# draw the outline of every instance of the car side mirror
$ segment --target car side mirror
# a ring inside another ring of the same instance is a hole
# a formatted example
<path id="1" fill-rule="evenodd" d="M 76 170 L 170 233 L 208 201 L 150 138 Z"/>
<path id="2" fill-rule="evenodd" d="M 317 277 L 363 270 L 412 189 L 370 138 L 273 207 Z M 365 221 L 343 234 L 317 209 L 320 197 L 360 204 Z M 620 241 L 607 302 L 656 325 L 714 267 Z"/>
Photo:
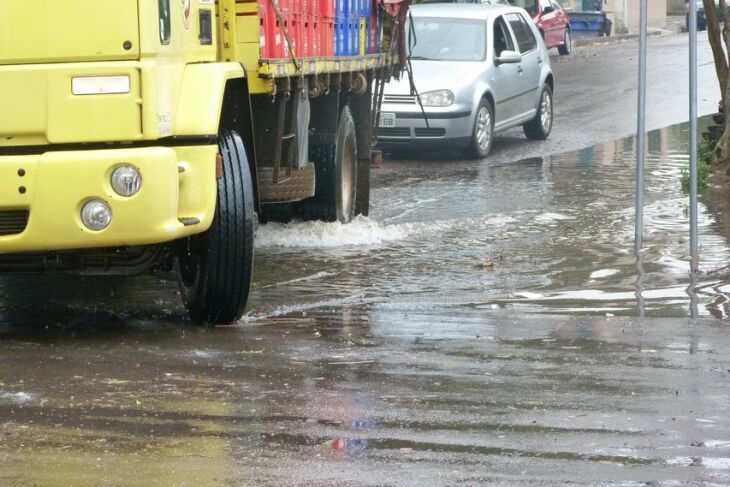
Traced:
<path id="1" fill-rule="evenodd" d="M 550 6 L 546 6 L 541 13 L 546 14 L 553 12 L 554 12 L 554 7 Z"/>
<path id="2" fill-rule="evenodd" d="M 518 63 L 522 61 L 522 55 L 518 52 L 510 50 L 504 50 L 496 60 L 497 65 L 505 64 Z"/>

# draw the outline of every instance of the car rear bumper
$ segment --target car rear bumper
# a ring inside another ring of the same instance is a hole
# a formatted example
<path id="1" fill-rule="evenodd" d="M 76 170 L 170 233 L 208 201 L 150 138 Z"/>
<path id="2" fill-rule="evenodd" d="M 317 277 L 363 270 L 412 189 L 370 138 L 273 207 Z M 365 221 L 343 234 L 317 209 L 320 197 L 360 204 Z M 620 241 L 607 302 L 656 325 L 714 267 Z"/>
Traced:
<path id="1" fill-rule="evenodd" d="M 165 242 L 208 230 L 214 216 L 216 201 L 216 145 L 180 147 L 147 147 L 74 151 L 51 151 L 40 154 L 0 156 L 0 254 L 11 253 L 141 245 Z M 119 196 L 111 187 L 110 174 L 121 163 L 132 165 L 141 173 L 142 184 L 138 193 L 130 197 Z M 111 223 L 102 231 L 91 231 L 82 224 L 80 215 L 82 206 L 91 199 L 101 199 L 109 205 L 112 215 Z"/>

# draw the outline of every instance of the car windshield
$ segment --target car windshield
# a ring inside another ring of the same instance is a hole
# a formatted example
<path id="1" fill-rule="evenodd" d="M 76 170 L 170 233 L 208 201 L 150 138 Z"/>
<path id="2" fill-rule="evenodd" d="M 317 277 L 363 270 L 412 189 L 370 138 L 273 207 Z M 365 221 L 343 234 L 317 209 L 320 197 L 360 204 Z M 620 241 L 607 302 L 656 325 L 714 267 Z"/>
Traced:
<path id="1" fill-rule="evenodd" d="M 510 4 L 519 7 L 524 8 L 529 14 L 534 15 L 537 11 L 537 2 L 534 0 L 510 0 Z"/>
<path id="2" fill-rule="evenodd" d="M 478 20 L 438 18 L 417 18 L 413 17 L 413 31 L 410 35 L 410 44 L 415 43 L 411 51 L 411 60 L 456 61 L 479 61 L 484 60 L 486 51 L 485 32 L 485 22 Z"/>

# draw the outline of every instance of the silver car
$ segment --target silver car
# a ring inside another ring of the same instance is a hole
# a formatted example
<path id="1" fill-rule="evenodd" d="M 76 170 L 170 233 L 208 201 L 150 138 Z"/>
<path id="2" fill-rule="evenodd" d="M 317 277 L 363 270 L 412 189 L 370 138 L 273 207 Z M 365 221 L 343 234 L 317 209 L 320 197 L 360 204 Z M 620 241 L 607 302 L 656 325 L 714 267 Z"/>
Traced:
<path id="1" fill-rule="evenodd" d="M 413 91 L 407 76 L 386 84 L 379 121 L 378 144 L 385 148 L 426 147 L 461 148 L 470 157 L 483 158 L 489 153 L 495 133 L 521 124 L 528 138 L 542 140 L 548 137 L 552 128 L 554 80 L 546 48 L 528 13 L 520 8 L 501 5 L 453 4 L 419 4 L 411 7 L 413 25 L 409 26 L 414 87 Z"/>

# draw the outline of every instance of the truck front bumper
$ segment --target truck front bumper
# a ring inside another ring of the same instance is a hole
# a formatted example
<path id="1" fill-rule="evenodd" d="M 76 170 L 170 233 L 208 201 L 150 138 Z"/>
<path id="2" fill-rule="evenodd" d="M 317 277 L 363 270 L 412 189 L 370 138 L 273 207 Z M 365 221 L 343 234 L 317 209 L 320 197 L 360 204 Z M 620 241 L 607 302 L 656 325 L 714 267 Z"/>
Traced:
<path id="1" fill-rule="evenodd" d="M 216 157 L 218 150 L 216 145 L 178 147 L 141 147 L 97 150 L 49 151 L 41 154 L 0 156 L 0 254 L 141 245 L 167 242 L 207 230 L 212 222 L 216 204 Z M 131 197 L 120 196 L 112 189 L 110 179 L 112 171 L 122 163 L 138 168 L 142 181 L 140 191 Z M 91 231 L 81 222 L 81 208 L 91 199 L 103 200 L 110 206 L 112 215 L 110 224 L 101 231 Z"/>

